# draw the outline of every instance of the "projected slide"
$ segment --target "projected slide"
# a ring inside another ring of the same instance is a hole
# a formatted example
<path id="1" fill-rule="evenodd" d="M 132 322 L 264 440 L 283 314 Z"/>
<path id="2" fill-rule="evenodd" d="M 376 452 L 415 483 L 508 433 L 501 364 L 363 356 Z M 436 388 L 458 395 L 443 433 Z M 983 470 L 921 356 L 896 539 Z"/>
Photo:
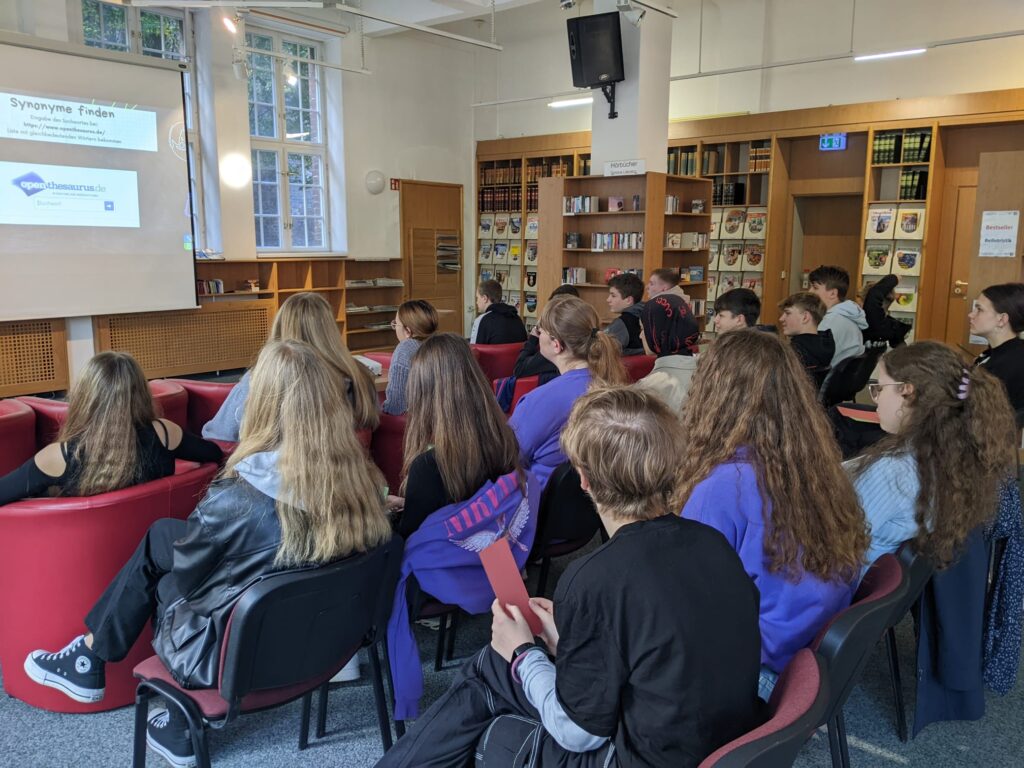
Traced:
<path id="1" fill-rule="evenodd" d="M 157 117 L 155 112 L 143 109 L 132 109 L 4 92 L 0 91 L 0 138 L 14 139 L 154 152 L 158 151 L 157 138 Z"/>
<path id="2" fill-rule="evenodd" d="M 133 171 L 9 162 L 0 162 L 0 224 L 55 226 L 120 227 L 138 228 L 140 224 L 137 174 Z"/>

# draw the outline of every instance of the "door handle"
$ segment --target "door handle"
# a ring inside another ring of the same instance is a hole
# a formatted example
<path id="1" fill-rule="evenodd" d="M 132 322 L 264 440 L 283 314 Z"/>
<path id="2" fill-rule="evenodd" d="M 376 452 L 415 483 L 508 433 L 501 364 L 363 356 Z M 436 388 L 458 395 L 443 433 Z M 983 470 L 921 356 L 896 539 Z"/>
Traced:
<path id="1" fill-rule="evenodd" d="M 953 291 L 954 295 L 960 296 L 966 293 L 964 289 L 968 286 L 968 282 L 964 281 L 956 280 L 954 282 L 954 287 Z"/>

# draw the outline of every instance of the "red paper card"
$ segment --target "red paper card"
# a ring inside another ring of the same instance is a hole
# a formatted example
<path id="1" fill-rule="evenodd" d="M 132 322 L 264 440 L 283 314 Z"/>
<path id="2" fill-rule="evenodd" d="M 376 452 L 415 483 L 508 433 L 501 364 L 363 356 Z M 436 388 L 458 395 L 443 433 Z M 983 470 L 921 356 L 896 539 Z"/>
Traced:
<path id="1" fill-rule="evenodd" d="M 837 411 L 842 415 L 855 421 L 863 423 L 870 423 L 879 424 L 879 417 L 877 411 L 837 406 Z"/>
<path id="2" fill-rule="evenodd" d="M 529 597 L 517 566 L 512 555 L 507 539 L 501 538 L 480 552 L 480 557 L 489 582 L 501 606 L 514 605 L 518 607 L 529 624 L 534 635 L 540 635 L 542 630 L 541 622 L 529 605 Z"/>

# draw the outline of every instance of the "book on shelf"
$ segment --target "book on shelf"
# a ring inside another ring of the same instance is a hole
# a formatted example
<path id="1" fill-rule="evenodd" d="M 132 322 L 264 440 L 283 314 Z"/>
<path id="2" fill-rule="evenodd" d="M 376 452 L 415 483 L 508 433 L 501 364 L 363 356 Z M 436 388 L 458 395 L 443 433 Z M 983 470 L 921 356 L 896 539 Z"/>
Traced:
<path id="1" fill-rule="evenodd" d="M 690 206 L 690 213 L 701 214 L 705 212 L 706 204 L 705 199 L 698 198 L 691 201 Z"/>
<path id="2" fill-rule="evenodd" d="M 718 240 L 721 236 L 721 231 L 723 214 L 723 210 L 720 208 L 713 208 L 711 213 L 710 226 L 710 240 Z"/>
<path id="3" fill-rule="evenodd" d="M 493 265 L 484 265 L 479 272 L 479 279 L 481 283 L 488 280 L 494 279 L 494 269 Z"/>
<path id="4" fill-rule="evenodd" d="M 680 235 L 680 243 L 678 248 L 686 250 L 701 250 L 707 247 L 708 243 L 708 234 L 695 232 L 682 232 Z"/>
<path id="5" fill-rule="evenodd" d="M 742 238 L 746 213 L 744 208 L 725 208 L 722 217 L 721 238 Z"/>
<path id="6" fill-rule="evenodd" d="M 751 207 L 746 210 L 744 223 L 743 238 L 749 239 L 764 240 L 766 235 L 767 215 L 767 208 L 759 207 Z"/>
<path id="7" fill-rule="evenodd" d="M 716 297 L 717 299 L 719 278 L 717 273 L 710 273 L 707 278 L 707 297 L 708 301 L 713 301 Z"/>
<path id="8" fill-rule="evenodd" d="M 222 279 L 211 279 L 207 280 L 196 280 L 197 293 L 214 294 L 224 294 L 224 283 Z"/>
<path id="9" fill-rule="evenodd" d="M 722 241 L 719 263 L 719 268 L 724 271 L 740 271 L 741 267 L 743 251 L 743 243 L 735 241 Z"/>
<path id="10" fill-rule="evenodd" d="M 643 210 L 643 203 L 642 198 L 640 194 L 634 194 L 632 197 L 632 211 L 639 212 Z"/>
<path id="11" fill-rule="evenodd" d="M 378 287 L 404 287 L 405 284 L 403 279 L 399 278 L 378 277 L 373 280 L 373 284 Z"/>
<path id="12" fill-rule="evenodd" d="M 521 300 L 522 294 L 517 290 L 512 290 L 503 296 L 503 302 L 514 308 L 519 312 L 521 305 Z"/>
<path id="13" fill-rule="evenodd" d="M 710 175 L 720 172 L 719 167 L 719 152 L 715 149 L 708 149 L 703 152 L 701 175 Z"/>
<path id="14" fill-rule="evenodd" d="M 494 272 L 494 279 L 503 286 L 509 285 L 509 275 L 510 273 L 508 267 L 496 266 Z"/>
<path id="15" fill-rule="evenodd" d="M 527 241 L 525 248 L 525 262 L 528 264 L 535 264 L 537 260 L 538 246 L 536 241 Z"/>
<path id="16" fill-rule="evenodd" d="M 584 213 L 595 213 L 600 212 L 600 198 L 597 196 L 565 196 L 563 199 L 563 215 L 572 215 Z"/>
<path id="17" fill-rule="evenodd" d="M 927 192 L 927 186 L 928 172 L 926 169 L 908 168 L 902 168 L 900 175 L 898 195 L 898 199 L 903 200 L 921 200 L 925 199 Z"/>
<path id="18" fill-rule="evenodd" d="M 761 297 L 763 293 L 763 279 L 764 278 L 744 275 L 742 282 L 742 287 L 751 290 L 759 297 Z"/>
<path id="19" fill-rule="evenodd" d="M 536 271 L 527 269 L 525 275 L 525 286 L 529 289 L 535 289 L 537 285 L 537 281 L 538 275 Z"/>
<path id="20" fill-rule="evenodd" d="M 704 281 L 705 274 L 705 270 L 703 266 L 698 265 L 694 266 L 684 267 L 681 270 L 681 282 L 700 282 Z"/>
<path id="21" fill-rule="evenodd" d="M 528 239 L 536 239 L 539 234 L 539 216 L 536 214 L 528 214 L 526 218 L 526 223 L 524 235 Z"/>
<path id="22" fill-rule="evenodd" d="M 480 168 L 480 184 L 485 185 L 510 184 L 520 184 L 522 169 L 519 164 L 506 166 L 485 168 Z"/>
<path id="23" fill-rule="evenodd" d="M 371 278 L 369 279 L 347 279 L 345 283 L 346 287 L 352 288 L 367 287 L 372 287 L 376 285 L 375 280 Z"/>
<path id="24" fill-rule="evenodd" d="M 707 303 L 705 299 L 695 297 L 691 297 L 690 302 L 691 310 L 696 317 L 705 316 Z"/>
<path id="25" fill-rule="evenodd" d="M 581 234 L 577 232 L 566 232 L 564 235 L 565 248 L 570 249 L 577 249 L 581 247 Z"/>
<path id="26" fill-rule="evenodd" d="M 366 368 L 375 376 L 381 376 L 383 372 L 383 364 L 380 362 L 366 357 L 362 355 L 353 355 L 354 359 Z"/>
<path id="27" fill-rule="evenodd" d="M 517 265 L 521 263 L 522 241 L 514 241 L 509 244 L 508 253 L 508 263 L 511 264 Z"/>
<path id="28" fill-rule="evenodd" d="M 931 129 L 925 129 L 923 130 L 908 130 L 904 132 L 903 139 L 903 162 L 908 163 L 914 162 L 925 163 L 929 162 L 931 139 Z"/>
<path id="29" fill-rule="evenodd" d="M 749 241 L 744 244 L 742 264 L 743 271 L 753 271 L 762 272 L 764 269 L 764 243 L 757 241 Z"/>
<path id="30" fill-rule="evenodd" d="M 679 147 L 668 148 L 667 165 L 667 173 L 670 175 L 692 176 L 696 174 L 696 150 L 690 150 Z"/>
<path id="31" fill-rule="evenodd" d="M 508 263 L 508 257 L 509 241 L 494 241 L 493 258 L 493 262 L 495 265 Z"/>
<path id="32" fill-rule="evenodd" d="M 719 179 L 714 179 L 712 190 L 712 205 L 742 205 L 745 201 L 745 183 L 731 180 Z"/>
<path id="33" fill-rule="evenodd" d="M 896 208 L 892 206 L 875 204 L 868 207 L 868 217 L 865 234 L 865 238 L 872 240 L 892 239 L 895 231 Z"/>
<path id="34" fill-rule="evenodd" d="M 387 330 L 391 330 L 390 321 L 374 321 L 376 322 L 365 323 L 361 327 L 368 330 L 378 330 L 382 331 Z"/>
<path id="35" fill-rule="evenodd" d="M 919 276 L 921 271 L 921 252 L 919 248 L 912 248 L 900 247 L 895 250 L 892 261 L 892 273 L 903 276 Z"/>
<path id="36" fill-rule="evenodd" d="M 891 311 L 896 312 L 916 312 L 918 296 L 917 287 L 912 285 L 899 285 L 894 289 L 895 299 L 891 306 Z"/>
<path id="37" fill-rule="evenodd" d="M 478 237 L 482 239 L 494 238 L 494 226 L 495 214 L 489 213 L 480 214 L 479 232 Z"/>
<path id="38" fill-rule="evenodd" d="M 346 304 L 346 314 L 362 314 L 369 313 L 371 310 L 369 306 L 364 305 Z"/>
<path id="39" fill-rule="evenodd" d="M 885 275 L 891 273 L 892 251 L 893 246 L 891 242 L 873 242 L 869 241 L 866 246 L 862 268 L 862 275 Z"/>
<path id="40" fill-rule="evenodd" d="M 895 230 L 895 238 L 902 239 L 919 240 L 923 239 L 924 231 L 925 208 L 921 206 L 914 206 L 900 205 L 898 212 L 898 218 Z"/>
<path id="41" fill-rule="evenodd" d="M 479 242 L 478 257 L 478 263 L 482 264 L 491 263 L 492 257 L 492 250 L 493 241 L 487 240 L 482 240 Z"/>
<path id="42" fill-rule="evenodd" d="M 709 260 L 708 269 L 713 271 L 719 269 L 719 263 L 721 247 L 721 242 L 713 239 L 709 244 Z"/>
<path id="43" fill-rule="evenodd" d="M 902 134 L 898 132 L 884 132 L 876 133 L 873 140 L 872 149 L 872 164 L 892 164 L 900 162 L 901 153 L 900 150 L 901 146 Z"/>
<path id="44" fill-rule="evenodd" d="M 509 230 L 510 214 L 506 213 L 496 213 L 494 220 L 494 233 L 493 237 L 498 238 L 507 238 Z"/>
<path id="45" fill-rule="evenodd" d="M 771 147 L 753 147 L 752 145 L 749 149 L 748 162 L 748 172 L 755 173 L 767 172 L 770 168 Z"/>
<path id="46" fill-rule="evenodd" d="M 682 247 L 682 233 L 675 233 L 667 232 L 665 235 L 665 248 L 678 249 Z"/>
<path id="47" fill-rule="evenodd" d="M 527 292 L 525 295 L 524 316 L 529 317 L 537 317 L 537 309 L 538 299 L 536 293 Z"/>
<path id="48" fill-rule="evenodd" d="M 607 203 L 607 211 L 612 212 L 618 212 L 625 211 L 625 201 L 624 197 L 618 196 L 609 196 Z"/>
<path id="49" fill-rule="evenodd" d="M 583 267 L 564 267 L 562 270 L 562 282 L 566 284 L 582 284 L 587 282 L 586 275 L 586 269 Z"/>
<path id="50" fill-rule="evenodd" d="M 513 238 L 522 236 L 522 216 L 519 212 L 510 214 L 508 226 L 509 237 Z"/>
<path id="51" fill-rule="evenodd" d="M 719 295 L 730 290 L 737 288 L 742 287 L 742 275 L 738 272 L 721 272 L 719 278 Z"/>
<path id="52" fill-rule="evenodd" d="M 665 200 L 665 214 L 679 213 L 681 209 L 681 205 L 680 198 L 675 195 L 666 195 Z"/>
<path id="53" fill-rule="evenodd" d="M 398 311 L 399 305 L 395 304 L 379 304 L 375 305 L 370 305 L 369 309 L 373 312 L 393 312 Z"/>
<path id="54" fill-rule="evenodd" d="M 590 248 L 597 251 L 608 250 L 634 250 L 643 248 L 643 232 L 598 232 L 591 234 Z"/>

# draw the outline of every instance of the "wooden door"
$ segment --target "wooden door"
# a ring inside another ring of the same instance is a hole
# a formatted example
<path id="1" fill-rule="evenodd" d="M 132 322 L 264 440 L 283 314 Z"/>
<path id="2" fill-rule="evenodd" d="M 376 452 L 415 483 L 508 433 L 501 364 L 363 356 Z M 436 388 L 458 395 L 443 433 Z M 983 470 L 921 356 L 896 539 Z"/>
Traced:
<path id="1" fill-rule="evenodd" d="M 970 172 L 949 188 L 944 199 L 941 241 L 949 243 L 952 250 L 951 256 L 952 264 L 950 280 L 944 285 L 946 309 L 946 323 L 943 337 L 946 343 L 955 346 L 964 345 L 967 340 L 968 318 L 973 295 L 968 284 L 969 280 L 975 209 L 977 193 L 976 172 Z"/>
<path id="2" fill-rule="evenodd" d="M 793 256 L 790 275 L 790 291 L 795 292 L 801 290 L 803 273 L 822 265 L 838 266 L 847 270 L 853 282 L 857 274 L 861 248 L 860 233 L 862 201 L 861 196 L 831 195 L 827 196 L 802 196 L 794 198 L 794 210 Z M 761 322 L 772 322 L 774 308 L 769 308 Z M 858 288 L 852 285 L 847 298 L 854 298 Z"/>
<path id="3" fill-rule="evenodd" d="M 427 300 L 436 307 L 440 315 L 440 330 L 464 334 L 463 291 L 462 273 L 465 267 L 462 214 L 463 208 L 463 189 L 461 185 L 405 180 L 400 181 L 400 224 L 402 235 L 402 252 L 408 298 Z M 441 251 L 446 255 L 451 253 L 450 246 L 453 241 L 463 246 L 459 256 L 459 269 L 454 269 L 439 263 L 439 243 L 449 247 Z"/>

